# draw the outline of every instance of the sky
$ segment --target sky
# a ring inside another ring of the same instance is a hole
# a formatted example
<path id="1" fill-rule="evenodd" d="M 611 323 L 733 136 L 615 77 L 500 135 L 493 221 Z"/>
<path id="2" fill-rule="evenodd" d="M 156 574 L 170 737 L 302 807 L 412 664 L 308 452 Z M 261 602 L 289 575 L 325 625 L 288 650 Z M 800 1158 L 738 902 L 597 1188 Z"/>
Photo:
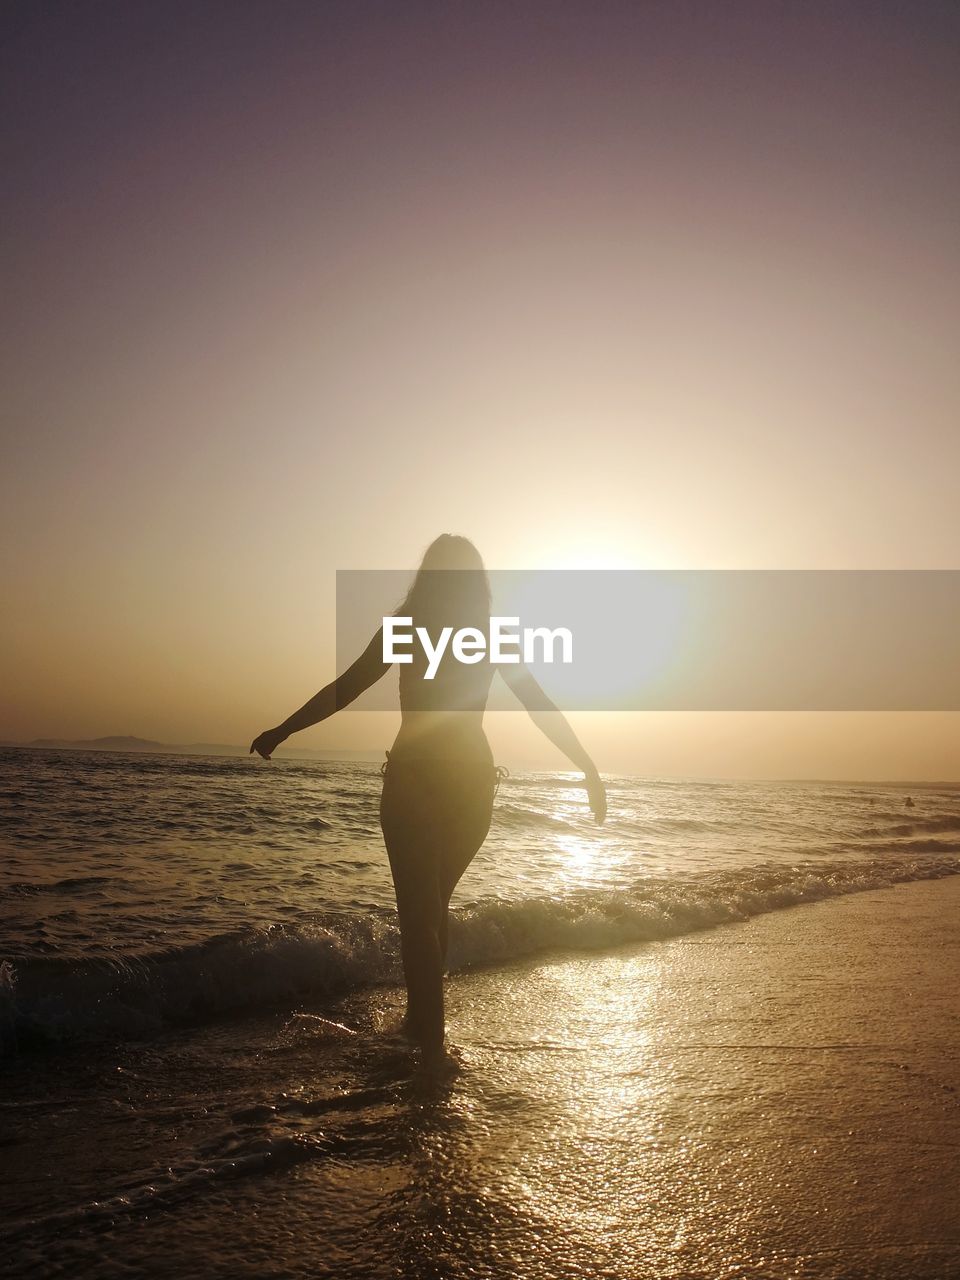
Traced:
<path id="1" fill-rule="evenodd" d="M 956 568 L 960 538 L 957 334 L 960 330 L 960 10 L 944 3 L 347 3 L 55 3 L 36 0 L 5 5 L 0 61 L 4 199 L 0 317 L 4 382 L 0 737 L 15 740 L 127 733 L 173 742 L 248 742 L 334 676 L 335 570 L 414 568 L 425 546 L 443 530 L 471 536 L 492 568 Z M 960 717 L 946 714 L 773 715 L 572 715 L 602 769 L 649 774 L 960 779 Z M 380 750 L 396 717 L 356 711 L 301 735 L 295 745 Z M 558 768 L 563 762 L 517 715 L 497 713 L 489 734 L 504 763 Z"/>

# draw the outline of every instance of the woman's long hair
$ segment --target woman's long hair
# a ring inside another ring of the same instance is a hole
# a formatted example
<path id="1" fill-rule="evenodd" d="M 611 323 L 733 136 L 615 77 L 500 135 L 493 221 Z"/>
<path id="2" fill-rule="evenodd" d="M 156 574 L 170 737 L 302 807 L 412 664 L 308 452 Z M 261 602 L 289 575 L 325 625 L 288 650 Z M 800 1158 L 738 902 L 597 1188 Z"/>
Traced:
<path id="1" fill-rule="evenodd" d="M 442 534 L 428 546 L 405 601 L 398 607 L 397 615 L 412 617 L 414 626 L 424 626 L 434 640 L 443 626 L 452 626 L 455 630 L 468 626 L 476 627 L 486 633 L 489 623 L 491 596 L 489 580 L 481 556 L 471 541 L 459 535 Z"/>

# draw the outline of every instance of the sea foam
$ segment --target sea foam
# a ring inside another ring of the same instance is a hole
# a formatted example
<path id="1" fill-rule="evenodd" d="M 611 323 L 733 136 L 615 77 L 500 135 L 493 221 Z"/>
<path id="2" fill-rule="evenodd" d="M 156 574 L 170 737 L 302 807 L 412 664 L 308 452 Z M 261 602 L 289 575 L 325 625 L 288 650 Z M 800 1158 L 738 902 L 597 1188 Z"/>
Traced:
<path id="1" fill-rule="evenodd" d="M 334 915 L 310 925 L 279 924 L 217 936 L 207 941 L 132 958 L 78 961 L 52 959 L 0 965 L 0 1043 L 6 1053 L 31 1045 L 149 1037 L 168 1026 L 201 1022 L 240 1011 L 266 1010 L 336 996 L 354 988 L 401 981 L 398 933 L 391 913 L 372 912 L 365 916 Z M 550 951 L 588 951 L 662 940 L 833 897 L 959 874 L 960 857 L 785 865 L 774 864 L 688 877 L 644 878 L 625 890 L 591 890 L 508 901 L 491 898 L 451 912 L 449 968 L 454 971 L 473 965 L 495 965 Z"/>

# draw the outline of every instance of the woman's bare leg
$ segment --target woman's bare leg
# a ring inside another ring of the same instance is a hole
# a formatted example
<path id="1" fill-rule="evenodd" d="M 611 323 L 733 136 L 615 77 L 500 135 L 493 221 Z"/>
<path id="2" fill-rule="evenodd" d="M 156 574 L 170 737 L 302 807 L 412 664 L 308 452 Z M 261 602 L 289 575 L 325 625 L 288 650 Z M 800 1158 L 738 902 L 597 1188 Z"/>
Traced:
<path id="1" fill-rule="evenodd" d="M 493 787 L 484 775 L 479 786 L 454 787 L 460 795 L 444 795 L 439 808 L 428 802 L 418 787 L 402 785 L 402 777 L 392 785 L 388 774 L 381 803 L 381 823 L 396 890 L 401 939 L 401 953 L 407 992 L 407 1013 L 404 1020 L 406 1032 L 420 1045 L 425 1057 L 438 1057 L 443 1054 L 444 1026 L 443 976 L 448 942 L 448 905 L 454 888 L 486 837 L 492 810 Z"/>
<path id="2" fill-rule="evenodd" d="M 449 904 L 455 887 L 481 847 L 488 833 L 490 820 L 488 815 L 485 821 L 482 812 L 479 821 L 469 830 L 464 833 L 465 837 L 458 848 L 450 855 L 441 859 L 439 879 L 439 888 L 441 903 L 441 912 L 438 933 L 442 965 L 445 970 L 448 947 L 449 923 Z"/>
<path id="3" fill-rule="evenodd" d="M 438 1051 L 442 1045 L 444 1033 L 443 962 L 440 938 L 439 902 L 435 897 L 433 902 L 404 903 L 400 911 L 401 953 L 407 992 L 407 1010 L 405 1024 L 413 1038 L 426 1051 Z"/>

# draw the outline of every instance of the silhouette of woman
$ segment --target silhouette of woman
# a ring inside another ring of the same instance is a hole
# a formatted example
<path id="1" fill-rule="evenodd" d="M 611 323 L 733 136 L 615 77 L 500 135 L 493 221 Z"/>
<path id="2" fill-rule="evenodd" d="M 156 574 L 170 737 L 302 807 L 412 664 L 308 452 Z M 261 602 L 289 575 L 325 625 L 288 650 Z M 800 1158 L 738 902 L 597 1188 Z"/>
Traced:
<path id="1" fill-rule="evenodd" d="M 488 834 L 499 775 L 481 724 L 495 668 L 485 659 L 470 665 L 444 657 L 433 680 L 425 681 L 426 657 L 413 653 L 413 663 L 400 664 L 401 727 L 383 769 L 380 820 L 396 893 L 407 1001 L 404 1029 L 420 1047 L 425 1062 L 444 1059 L 443 976 L 447 946 L 449 903 L 453 890 Z M 429 546 L 398 616 L 409 617 L 435 640 L 442 626 L 489 628 L 490 586 L 479 552 L 466 538 L 443 534 Z M 260 734 L 249 749 L 266 759 L 288 736 L 324 720 L 353 701 L 387 672 L 380 630 L 354 665 L 277 727 Z M 606 818 L 606 792 L 596 768 L 566 720 L 522 664 L 496 667 L 537 725 L 584 775 L 589 804 L 598 823 Z"/>

